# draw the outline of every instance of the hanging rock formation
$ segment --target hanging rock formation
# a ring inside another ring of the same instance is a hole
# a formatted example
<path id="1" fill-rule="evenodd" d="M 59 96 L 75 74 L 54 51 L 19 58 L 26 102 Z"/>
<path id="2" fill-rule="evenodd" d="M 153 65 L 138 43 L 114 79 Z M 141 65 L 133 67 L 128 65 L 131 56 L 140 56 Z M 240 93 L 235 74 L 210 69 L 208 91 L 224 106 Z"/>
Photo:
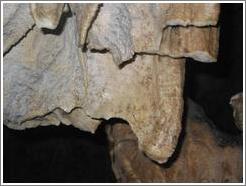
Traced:
<path id="1" fill-rule="evenodd" d="M 61 123 L 74 126 L 82 130 L 94 132 L 103 119 L 109 119 L 113 117 L 121 118 L 128 121 L 134 133 L 138 139 L 138 146 L 148 157 L 160 163 L 166 162 L 175 150 L 181 129 L 181 121 L 183 109 L 183 88 L 185 68 L 185 58 L 190 57 L 203 62 L 215 62 L 217 57 L 219 32 L 217 27 L 219 4 L 109 4 L 105 4 L 43 4 L 32 4 L 29 9 L 26 4 L 9 4 L 3 9 L 4 23 L 4 45 L 3 74 L 4 124 L 13 129 L 22 129 L 34 127 L 41 125 L 57 125 Z M 63 16 L 67 11 L 71 11 L 67 16 Z"/>

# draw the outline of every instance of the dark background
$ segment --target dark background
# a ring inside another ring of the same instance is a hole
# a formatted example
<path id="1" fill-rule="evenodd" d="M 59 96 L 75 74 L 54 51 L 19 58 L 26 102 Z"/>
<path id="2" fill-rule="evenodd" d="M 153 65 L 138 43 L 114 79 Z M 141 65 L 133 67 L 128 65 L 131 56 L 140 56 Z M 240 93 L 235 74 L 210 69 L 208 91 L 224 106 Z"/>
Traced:
<path id="1" fill-rule="evenodd" d="M 219 20 L 220 30 L 220 38 L 218 59 L 218 63 L 200 63 L 188 58 L 186 66 L 186 73 L 185 94 L 201 105 L 204 109 L 208 117 L 213 120 L 218 129 L 228 133 L 238 134 L 239 130 L 235 127 L 232 112 L 232 108 L 229 106 L 230 98 L 235 94 L 243 91 L 243 8 L 242 4 L 221 4 L 221 12 Z"/>
<path id="2" fill-rule="evenodd" d="M 112 172 L 107 140 L 104 131 L 104 125 L 101 125 L 94 135 L 86 132 L 81 131 L 71 126 L 61 126 L 38 127 L 34 129 L 27 129 L 24 131 L 18 131 L 12 130 L 4 126 L 3 129 L 3 181 L 6 182 L 116 182 L 115 178 Z M 230 135 L 237 135 L 241 132 L 235 127 L 232 115 L 232 110 L 229 104 L 230 97 L 235 93 L 242 92 L 243 88 L 243 4 L 221 4 L 221 12 L 219 24 L 221 27 L 220 44 L 218 62 L 214 64 L 205 64 L 188 59 L 186 66 L 186 79 L 184 96 L 191 98 L 201 105 L 202 105 L 207 115 L 214 123 L 217 129 Z"/>

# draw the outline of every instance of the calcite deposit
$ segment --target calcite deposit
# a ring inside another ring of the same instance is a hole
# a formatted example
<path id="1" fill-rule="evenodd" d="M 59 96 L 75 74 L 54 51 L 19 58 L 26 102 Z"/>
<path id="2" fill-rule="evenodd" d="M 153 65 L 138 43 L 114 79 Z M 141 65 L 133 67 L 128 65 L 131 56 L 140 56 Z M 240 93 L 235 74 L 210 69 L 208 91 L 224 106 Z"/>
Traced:
<path id="1" fill-rule="evenodd" d="M 5 4 L 3 10 L 3 43 L 5 52 L 3 62 L 3 92 L 4 124 L 13 129 L 22 129 L 34 127 L 41 125 L 57 125 L 61 123 L 74 126 L 82 130 L 94 132 L 102 120 L 109 119 L 114 117 L 127 120 L 138 140 L 138 146 L 148 157 L 160 163 L 166 162 L 175 150 L 180 132 L 183 107 L 183 87 L 185 68 L 185 58 L 189 57 L 204 62 L 215 62 L 217 57 L 219 32 L 217 26 L 219 11 L 219 4 L 174 4 L 170 3 L 132 4 L 105 3 L 101 4 L 82 4 Z"/>

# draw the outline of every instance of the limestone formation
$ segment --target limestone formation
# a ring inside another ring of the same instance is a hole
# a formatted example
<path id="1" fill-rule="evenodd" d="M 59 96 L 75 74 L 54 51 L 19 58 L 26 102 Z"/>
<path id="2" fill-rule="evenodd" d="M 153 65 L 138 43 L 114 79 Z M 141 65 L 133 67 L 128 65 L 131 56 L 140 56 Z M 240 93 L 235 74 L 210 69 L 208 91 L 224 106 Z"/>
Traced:
<path id="1" fill-rule="evenodd" d="M 28 4 L 23 4 L 13 3 L 9 4 L 4 2 L 3 7 L 3 52 L 5 53 L 14 45 L 23 37 L 27 34 L 30 29 L 34 26 L 34 21 L 30 15 L 29 6 Z"/>
<path id="2" fill-rule="evenodd" d="M 110 154 L 112 162 L 112 167 L 118 182 L 182 182 L 180 183 L 189 182 L 220 182 L 218 183 L 227 182 L 242 182 L 243 171 L 243 164 L 242 147 L 238 146 L 232 146 L 228 145 L 223 147 L 218 145 L 217 140 L 212 130 L 206 122 L 195 120 L 189 118 L 186 122 L 184 131 L 184 135 L 180 138 L 180 142 L 173 156 L 166 164 L 160 165 L 152 161 L 143 154 L 138 148 L 138 143 L 137 138 L 132 131 L 130 125 L 119 123 L 111 126 L 107 126 L 107 132 L 111 147 Z"/>
<path id="3" fill-rule="evenodd" d="M 97 18 L 94 23 L 88 35 L 88 47 L 91 49 L 101 50 L 106 49 L 111 53 L 116 64 L 120 64 L 132 58 L 135 53 L 143 53 L 165 55 L 170 56 L 175 58 L 180 57 L 193 57 L 193 58 L 203 62 L 212 62 L 216 61 L 218 44 L 218 32 L 216 27 L 209 27 L 210 25 L 214 26 L 217 24 L 219 9 L 219 4 L 168 4 L 164 3 L 162 4 L 104 4 L 101 8 Z"/>
<path id="4" fill-rule="evenodd" d="M 138 139 L 139 148 L 150 158 L 160 163 L 166 162 L 175 150 L 180 132 L 183 107 L 183 87 L 185 67 L 185 58 L 190 57 L 203 62 L 216 62 L 218 46 L 218 30 L 217 25 L 219 10 L 219 4 L 172 4 L 168 3 L 158 4 L 129 4 L 105 3 L 103 4 L 72 4 L 68 5 L 60 4 L 8 4 L 4 10 L 4 47 L 5 53 L 3 61 L 3 91 L 4 124 L 13 129 L 22 129 L 34 127 L 41 125 L 57 125 L 61 123 L 74 126 L 82 130 L 94 132 L 103 119 L 117 117 L 128 121 L 134 133 Z M 65 11 L 71 11 L 69 16 L 64 16 Z"/>
<path id="5" fill-rule="evenodd" d="M 39 28 L 44 28 L 53 29 L 57 28 L 58 25 L 62 14 L 64 9 L 65 12 L 67 10 L 66 5 L 62 4 L 63 3 L 58 4 L 50 3 L 45 4 L 45 3 L 35 3 L 31 4 L 31 12 L 36 24 Z"/>
<path id="6" fill-rule="evenodd" d="M 99 11 L 101 5 L 96 3 L 92 3 L 90 4 L 70 4 L 72 10 L 76 16 L 76 20 L 77 36 L 77 42 L 78 46 L 83 47 L 85 47 L 87 36 L 88 32 L 91 27 L 94 20 L 95 19 L 97 18 L 97 13 L 98 15 Z"/>

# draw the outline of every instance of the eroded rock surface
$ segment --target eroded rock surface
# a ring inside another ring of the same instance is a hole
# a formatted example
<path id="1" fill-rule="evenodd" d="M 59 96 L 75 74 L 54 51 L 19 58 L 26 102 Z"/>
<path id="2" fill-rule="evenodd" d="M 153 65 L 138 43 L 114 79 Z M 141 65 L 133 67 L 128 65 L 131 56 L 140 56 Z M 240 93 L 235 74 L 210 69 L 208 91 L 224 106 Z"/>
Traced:
<path id="1" fill-rule="evenodd" d="M 3 7 L 3 51 L 4 53 L 8 51 L 11 47 L 13 45 L 21 39 L 34 25 L 34 21 L 30 15 L 29 6 L 29 4 L 25 4 L 13 3 L 9 4 L 4 2 Z"/>
<path id="2" fill-rule="evenodd" d="M 58 26 L 61 16 L 63 12 L 66 9 L 64 4 L 62 3 L 56 3 L 58 4 L 52 3 L 34 3 L 30 5 L 33 18 L 34 19 L 36 24 L 39 28 L 43 28 L 54 29 Z"/>
<path id="3" fill-rule="evenodd" d="M 111 54 L 91 54 L 87 58 L 86 67 L 87 65 L 87 75 L 88 85 L 87 90 L 88 94 L 86 104 L 86 112 L 92 117 L 110 119 L 111 117 L 124 118 L 129 122 L 140 141 L 139 146 L 143 150 L 152 158 L 157 161 L 161 162 L 167 159 L 173 151 L 176 145 L 178 136 L 181 128 L 181 122 L 183 107 L 182 95 L 184 75 L 184 59 L 174 59 L 167 57 L 163 57 L 148 55 L 138 55 L 133 63 L 130 63 L 120 70 L 113 62 Z M 168 133 L 174 135 L 164 135 Z"/>
<path id="4" fill-rule="evenodd" d="M 116 124 L 107 128 L 107 132 L 111 147 L 110 154 L 112 162 L 112 167 L 118 182 L 182 182 L 180 183 L 189 182 L 242 182 L 243 171 L 243 164 L 242 147 L 238 146 L 232 146 L 228 145 L 223 147 L 218 145 L 217 139 L 213 133 L 214 133 L 207 123 L 198 120 L 188 119 L 185 124 L 186 128 L 184 129 L 185 133 L 180 140 L 180 143 L 176 151 L 171 159 L 166 164 L 162 165 L 157 164 L 145 156 L 138 148 L 138 143 L 137 138 L 134 134 L 129 125 L 121 123 Z"/>
<path id="5" fill-rule="evenodd" d="M 140 53 L 142 52 L 155 54 L 166 55 L 173 57 L 194 57 L 194 58 L 204 62 L 212 62 L 216 61 L 217 54 L 218 32 L 216 26 L 215 29 L 207 27 L 211 25 L 214 26 L 217 24 L 219 9 L 219 4 L 168 4 L 164 3 L 162 4 L 104 4 L 101 8 L 97 18 L 92 26 L 88 36 L 88 47 L 91 49 L 98 49 L 96 50 L 108 49 L 113 56 L 115 63 L 119 64 L 132 58 L 135 52 Z"/>
<path id="6" fill-rule="evenodd" d="M 85 82 L 80 62 L 80 51 L 76 46 L 74 21 L 70 19 L 61 35 L 45 34 L 35 27 L 21 43 L 12 49 L 11 53 L 8 53 L 4 58 L 4 66 L 3 70 L 4 76 L 3 80 L 4 90 L 4 116 L 5 124 L 16 129 L 23 129 L 27 127 L 34 127 L 40 125 L 46 125 L 53 124 L 57 125 L 61 122 L 65 124 L 70 124 L 73 122 L 68 122 L 66 117 L 62 113 L 70 113 L 71 118 L 73 114 L 83 106 L 83 101 L 85 94 L 83 83 Z M 82 121 L 87 118 L 82 111 L 81 116 L 76 119 Z M 72 119 L 75 126 L 77 122 Z"/>
<path id="7" fill-rule="evenodd" d="M 94 20 L 97 18 L 97 14 L 99 13 L 101 4 L 96 3 L 92 3 L 88 4 L 70 4 L 70 5 L 72 12 L 76 15 L 76 19 L 77 37 L 77 42 L 78 46 L 83 47 L 85 47 L 87 36 L 88 32 L 92 25 Z"/>
<path id="8" fill-rule="evenodd" d="M 40 125 L 57 125 L 61 123 L 74 126 L 83 130 L 94 132 L 103 119 L 109 119 L 113 117 L 118 117 L 128 121 L 138 139 L 139 148 L 152 159 L 160 163 L 166 162 L 173 152 L 176 146 L 178 137 L 180 133 L 183 108 L 182 94 L 183 90 L 185 57 L 191 57 L 206 63 L 216 61 L 218 45 L 218 30 L 216 26 L 218 20 L 219 4 L 81 4 L 70 4 L 72 16 L 62 17 L 63 12 L 67 11 L 64 4 L 46 4 L 32 5 L 29 10 L 26 3 L 22 10 L 25 20 L 31 20 L 37 24 L 29 33 L 4 56 L 3 72 L 4 96 L 4 124 L 13 129 L 23 129 Z M 59 32 L 55 29 L 59 23 L 63 23 L 62 28 Z M 15 23 L 9 22 L 10 27 L 15 29 Z M 4 9 L 4 15 L 10 14 L 8 9 Z M 9 40 L 9 35 L 4 33 L 4 39 Z M 24 32 L 19 32 L 21 38 Z M 46 28 L 46 30 L 41 29 L 37 27 Z"/>

